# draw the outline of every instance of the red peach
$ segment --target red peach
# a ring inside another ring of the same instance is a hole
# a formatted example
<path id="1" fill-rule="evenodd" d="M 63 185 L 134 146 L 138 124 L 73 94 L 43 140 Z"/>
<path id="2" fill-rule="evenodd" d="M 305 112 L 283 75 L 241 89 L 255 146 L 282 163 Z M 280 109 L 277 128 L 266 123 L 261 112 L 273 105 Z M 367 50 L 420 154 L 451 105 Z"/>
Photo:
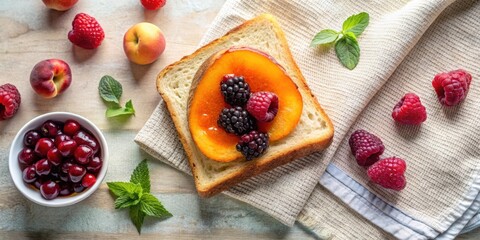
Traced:
<path id="1" fill-rule="evenodd" d="M 73 7 L 78 1 L 79 0 L 42 0 L 43 2 L 48 8 L 53 9 L 59 11 L 65 11 Z"/>
<path id="2" fill-rule="evenodd" d="M 52 98 L 65 91 L 70 85 L 72 81 L 72 76 L 70 68 L 68 64 L 62 60 L 58 59 L 48 59 L 40 62 L 35 65 L 31 73 L 30 78 L 30 82 L 32 87 L 36 93 L 46 98 Z"/>

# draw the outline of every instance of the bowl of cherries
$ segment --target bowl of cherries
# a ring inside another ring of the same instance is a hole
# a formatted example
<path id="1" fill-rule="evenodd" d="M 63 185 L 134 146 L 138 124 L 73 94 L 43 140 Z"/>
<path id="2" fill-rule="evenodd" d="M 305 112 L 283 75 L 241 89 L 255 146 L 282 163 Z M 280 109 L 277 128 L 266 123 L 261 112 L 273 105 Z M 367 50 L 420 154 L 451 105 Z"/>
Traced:
<path id="1" fill-rule="evenodd" d="M 37 117 L 25 124 L 15 137 L 11 146 L 9 156 L 9 168 L 14 184 L 25 197 L 38 204 L 51 207 L 60 207 L 74 204 L 87 198 L 98 188 L 106 175 L 108 155 L 108 147 L 102 132 L 91 122 L 85 118 L 72 113 L 62 112 L 52 112 Z"/>

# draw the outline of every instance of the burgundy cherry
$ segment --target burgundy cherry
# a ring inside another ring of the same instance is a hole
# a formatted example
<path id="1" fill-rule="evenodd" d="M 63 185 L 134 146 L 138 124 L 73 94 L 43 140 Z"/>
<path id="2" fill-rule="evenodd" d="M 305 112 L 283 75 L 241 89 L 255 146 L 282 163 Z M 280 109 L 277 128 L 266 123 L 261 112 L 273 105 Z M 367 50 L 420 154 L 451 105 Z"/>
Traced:
<path id="1" fill-rule="evenodd" d="M 35 167 L 33 166 L 29 166 L 23 170 L 23 180 L 27 183 L 31 183 L 36 181 L 37 180 L 37 176 Z"/>
<path id="2" fill-rule="evenodd" d="M 66 174 L 70 173 L 69 172 L 70 167 L 74 164 L 73 163 L 72 160 L 68 160 L 64 162 L 63 162 L 61 166 L 61 171 Z"/>
<path id="3" fill-rule="evenodd" d="M 57 166 L 61 164 L 62 162 L 62 156 L 60 152 L 57 148 L 51 148 L 47 153 L 47 158 L 52 165 Z"/>
<path id="4" fill-rule="evenodd" d="M 88 164 L 86 168 L 87 168 L 88 171 L 92 173 L 96 173 L 101 169 L 102 165 L 102 160 L 98 157 L 93 157 Z"/>
<path id="5" fill-rule="evenodd" d="M 37 159 L 37 158 L 33 150 L 29 148 L 23 148 L 22 151 L 20 151 L 18 155 L 18 159 L 19 163 L 27 165 L 30 165 L 34 163 Z"/>
<path id="6" fill-rule="evenodd" d="M 40 138 L 42 138 L 41 134 L 37 131 L 35 130 L 31 130 L 27 132 L 26 132 L 24 136 L 23 142 L 25 146 L 34 148 L 36 144 Z"/>
<path id="7" fill-rule="evenodd" d="M 74 185 L 73 183 L 73 188 L 76 193 L 78 193 L 82 192 L 85 188 L 81 183 L 75 183 Z"/>
<path id="8" fill-rule="evenodd" d="M 70 180 L 74 183 L 80 182 L 85 174 L 86 174 L 86 170 L 84 167 L 77 165 L 73 164 L 69 169 L 68 172 Z"/>
<path id="9" fill-rule="evenodd" d="M 79 123 L 77 121 L 73 120 L 67 120 L 63 128 L 63 132 L 68 135 L 71 136 L 75 135 L 79 130 L 80 132 L 81 127 Z"/>
<path id="10" fill-rule="evenodd" d="M 93 136 L 86 132 L 82 130 L 79 130 L 73 137 L 73 138 L 79 146 L 80 145 L 86 145 L 90 147 L 94 152 L 95 153 L 98 151 L 99 147 L 99 145 L 97 141 Z"/>
<path id="11" fill-rule="evenodd" d="M 82 180 L 82 186 L 85 186 L 83 187 L 88 188 L 94 185 L 96 181 L 96 177 L 92 174 L 89 173 L 85 174 L 85 175 Z"/>
<path id="12" fill-rule="evenodd" d="M 59 195 L 63 196 L 67 196 L 72 194 L 74 192 L 73 187 L 70 183 L 62 182 L 59 183 L 60 191 Z"/>
<path id="13" fill-rule="evenodd" d="M 40 130 L 44 137 L 54 137 L 58 135 L 59 131 L 61 129 L 59 125 L 50 120 L 48 120 L 41 126 Z"/>
<path id="14" fill-rule="evenodd" d="M 77 145 L 76 141 L 72 140 L 68 140 L 61 142 L 58 146 L 58 148 L 61 154 L 66 157 L 67 156 L 71 156 L 74 152 L 77 147 Z"/>
<path id="15" fill-rule="evenodd" d="M 60 180 L 61 181 L 66 183 L 69 182 L 69 178 L 68 174 L 61 171 L 62 172 L 59 172 L 58 176 Z"/>
<path id="16" fill-rule="evenodd" d="M 40 189 L 40 186 L 45 182 L 48 180 L 49 180 L 47 176 L 38 176 L 36 181 L 32 184 L 38 189 Z"/>
<path id="17" fill-rule="evenodd" d="M 58 184 L 57 183 L 50 180 L 48 180 L 40 186 L 40 192 L 43 197 L 48 200 L 54 199 L 55 198 L 59 195 L 60 191 L 60 188 Z"/>
<path id="18" fill-rule="evenodd" d="M 51 167 L 47 159 L 42 159 L 40 160 L 34 164 L 36 171 L 36 173 L 40 176 L 44 175 L 48 175 L 50 173 L 51 169 Z"/>
<path id="19" fill-rule="evenodd" d="M 74 157 L 77 162 L 81 164 L 88 164 L 90 160 L 90 159 L 93 155 L 93 151 L 89 146 L 85 145 L 81 145 L 77 147 L 74 153 Z"/>
<path id="20" fill-rule="evenodd" d="M 60 134 L 56 136 L 54 142 L 55 145 L 58 149 L 58 147 L 60 143 L 68 140 L 72 140 L 70 136 L 64 134 Z"/>
<path id="21" fill-rule="evenodd" d="M 54 145 L 51 139 L 47 138 L 42 138 L 38 140 L 35 147 L 35 151 L 38 155 L 42 157 L 46 157 L 48 152 Z"/>

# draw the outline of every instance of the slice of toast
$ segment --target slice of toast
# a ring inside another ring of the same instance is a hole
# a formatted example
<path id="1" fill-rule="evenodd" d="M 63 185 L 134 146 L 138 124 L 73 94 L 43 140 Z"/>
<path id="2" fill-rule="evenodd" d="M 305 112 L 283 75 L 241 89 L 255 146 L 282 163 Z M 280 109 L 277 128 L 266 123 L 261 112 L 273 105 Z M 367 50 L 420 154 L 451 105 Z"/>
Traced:
<path id="1" fill-rule="evenodd" d="M 172 118 L 183 146 L 187 154 L 189 162 L 194 178 L 197 190 L 200 196 L 207 197 L 218 193 L 250 177 L 267 171 L 301 157 L 328 147 L 333 137 L 333 125 L 311 92 L 292 56 L 283 32 L 274 17 L 268 14 L 263 14 L 240 25 L 232 30 L 222 37 L 213 41 L 202 47 L 192 54 L 184 57 L 179 61 L 168 66 L 159 73 L 157 80 L 157 89 L 164 100 Z M 187 120 L 188 114 L 187 104 L 192 81 L 197 71 L 204 61 L 214 54 L 233 46 L 246 46 L 258 49 L 267 53 L 275 59 L 284 69 L 298 87 L 303 99 L 303 110 L 298 125 L 288 136 L 278 141 L 271 143 L 265 154 L 261 157 L 252 161 L 219 162 L 209 159 L 201 153 L 195 144 L 190 133 Z"/>

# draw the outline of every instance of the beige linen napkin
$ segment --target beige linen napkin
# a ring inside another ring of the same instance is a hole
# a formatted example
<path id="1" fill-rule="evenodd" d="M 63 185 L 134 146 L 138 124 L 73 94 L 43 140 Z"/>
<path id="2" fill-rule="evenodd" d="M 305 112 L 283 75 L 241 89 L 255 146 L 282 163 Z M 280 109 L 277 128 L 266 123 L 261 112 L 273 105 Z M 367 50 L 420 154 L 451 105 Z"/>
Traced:
<path id="1" fill-rule="evenodd" d="M 372 227 L 365 226 L 364 230 L 355 232 L 348 230 L 366 218 L 386 231 L 401 239 L 453 239 L 479 210 L 480 170 L 480 124 L 478 120 L 480 116 L 480 90 L 478 86 L 480 67 L 480 40 L 470 33 L 480 31 L 480 3 L 476 1 L 456 1 L 439 16 L 426 32 L 356 120 L 346 136 L 356 129 L 367 129 L 382 138 L 386 147 L 384 156 L 399 156 L 407 160 L 407 188 L 400 193 L 384 189 L 368 182 L 364 170 L 355 165 L 348 146 L 346 137 L 340 145 L 330 165 L 320 182 L 325 188 L 317 187 L 298 220 L 323 234 L 328 230 L 339 238 L 370 238 L 367 232 L 382 233 Z M 462 67 L 472 73 L 473 79 L 466 101 L 452 109 L 440 106 L 430 82 L 438 71 L 452 70 Z M 428 120 L 420 127 L 408 127 L 394 124 L 389 115 L 396 102 L 407 92 L 413 92 L 419 95 L 428 112 Z M 344 204 L 351 208 L 329 217 L 328 211 L 319 207 L 329 206 L 345 209 Z M 343 225 L 333 225 L 325 220 L 330 218 L 330 222 L 342 221 Z M 353 214 L 352 209 L 359 213 Z"/>
<path id="2" fill-rule="evenodd" d="M 370 225 L 358 214 L 354 214 L 344 196 L 329 189 L 333 194 L 319 186 L 315 187 L 330 161 L 334 158 L 337 165 L 332 165 L 329 175 L 336 170 L 364 186 L 372 196 L 378 195 L 389 204 L 399 203 L 401 213 L 406 208 L 406 215 L 420 218 L 419 222 L 439 233 L 449 225 L 437 223 L 453 209 L 445 208 L 449 204 L 456 208 L 467 192 L 466 187 L 473 181 L 477 174 L 471 142 L 463 141 L 462 129 L 457 128 L 466 122 L 453 123 L 456 127 L 445 130 L 437 127 L 455 122 L 457 118 L 473 118 L 472 114 L 464 116 L 461 111 L 449 111 L 447 120 L 440 119 L 443 109 L 437 103 L 429 82 L 436 72 L 465 66 L 460 62 L 456 65 L 437 57 L 436 52 L 426 47 L 420 54 L 429 65 L 424 62 L 416 62 L 407 70 L 408 76 L 400 75 L 397 69 L 431 24 L 454 0 L 353 1 L 336 1 L 332 0 L 316 1 L 274 1 L 228 0 L 207 32 L 200 45 L 225 34 L 228 30 L 261 13 L 268 12 L 276 16 L 284 30 L 292 52 L 310 87 L 335 124 L 335 136 L 332 144 L 324 153 L 312 155 L 251 179 L 224 193 L 258 207 L 286 224 L 292 225 L 313 191 L 314 192 L 301 216 L 302 221 L 320 235 L 335 225 L 324 223 L 330 218 L 340 224 L 343 217 L 366 227 L 357 228 L 361 237 L 362 229 L 385 237 L 386 233 Z M 368 183 L 359 168 L 351 164 L 352 160 L 345 148 L 345 138 L 354 125 L 376 132 L 378 120 L 378 133 L 385 141 L 388 155 L 398 154 L 408 160 L 408 188 L 400 193 L 394 193 L 380 189 Z M 361 50 L 360 64 L 351 72 L 339 64 L 333 50 L 309 48 L 310 39 L 320 30 L 327 28 L 340 29 L 344 18 L 362 11 L 368 12 L 371 17 L 370 25 L 359 39 Z M 135 139 L 143 150 L 185 172 L 190 173 L 186 158 L 165 105 L 161 102 Z M 435 149 L 422 151 L 419 146 L 429 146 L 429 140 L 434 134 L 422 137 L 423 132 L 439 133 L 445 131 L 449 133 L 460 131 L 456 138 L 441 138 L 448 142 L 465 142 L 470 147 L 460 148 L 454 144 L 457 150 L 468 151 L 468 161 L 458 163 L 459 167 L 451 172 L 456 179 L 448 184 L 460 186 L 455 195 L 437 196 L 436 200 L 449 199 L 433 209 L 433 214 L 442 213 L 439 217 L 423 212 L 426 208 L 414 209 L 421 200 L 412 199 L 425 190 L 421 181 L 434 182 L 429 197 L 435 197 L 435 191 L 443 191 L 442 184 L 435 183 L 450 172 L 444 170 L 452 165 L 428 165 L 423 163 L 441 156 L 446 158 L 454 156 L 458 159 L 460 151 L 435 152 L 441 145 L 433 145 Z M 389 117 L 392 108 L 405 91 L 416 91 L 426 103 L 429 118 L 422 128 L 412 129 L 395 126 Z M 375 101 L 380 101 L 383 105 L 365 118 L 366 125 L 357 125 L 357 118 L 365 114 Z M 447 47 L 445 51 L 453 51 L 448 55 L 461 61 L 467 43 L 463 42 L 455 52 Z M 400 79 L 409 79 L 387 88 L 384 84 L 390 81 L 392 74 Z M 380 100 L 372 99 L 382 89 L 386 89 L 385 97 Z M 450 30 L 449 34 L 466 34 L 455 28 Z M 467 112 L 473 108 L 465 103 L 460 106 Z M 463 169 L 468 171 L 462 178 L 456 178 Z M 467 100 L 475 100 L 474 89 Z M 326 212 L 339 208 L 341 214 Z M 414 83 L 420 82 L 424 85 L 414 88 Z M 473 130 L 467 123 L 466 127 L 473 135 Z M 329 232 L 340 236 L 338 231 L 332 230 Z M 346 204 L 338 202 L 339 196 Z M 432 43 L 442 39 L 431 39 Z M 448 221 L 457 219 L 454 215 Z M 334 184 L 324 184 L 331 188 Z M 422 176 L 428 173 L 431 178 Z"/>

